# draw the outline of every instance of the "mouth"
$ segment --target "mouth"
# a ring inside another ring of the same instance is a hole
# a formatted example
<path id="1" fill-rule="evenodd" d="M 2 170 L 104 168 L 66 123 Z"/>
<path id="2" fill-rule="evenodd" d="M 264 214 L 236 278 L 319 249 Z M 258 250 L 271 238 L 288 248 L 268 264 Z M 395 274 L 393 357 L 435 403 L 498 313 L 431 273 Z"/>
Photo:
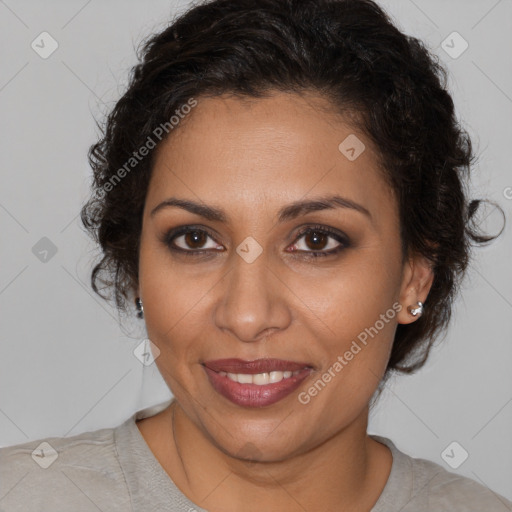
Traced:
<path id="1" fill-rule="evenodd" d="M 252 361 L 246 361 L 239 359 L 224 359 L 204 362 L 203 367 L 213 388 L 221 395 L 237 405 L 245 407 L 263 407 L 271 405 L 283 399 L 297 389 L 301 384 L 312 372 L 313 368 L 311 364 L 283 360 L 266 358 Z"/>

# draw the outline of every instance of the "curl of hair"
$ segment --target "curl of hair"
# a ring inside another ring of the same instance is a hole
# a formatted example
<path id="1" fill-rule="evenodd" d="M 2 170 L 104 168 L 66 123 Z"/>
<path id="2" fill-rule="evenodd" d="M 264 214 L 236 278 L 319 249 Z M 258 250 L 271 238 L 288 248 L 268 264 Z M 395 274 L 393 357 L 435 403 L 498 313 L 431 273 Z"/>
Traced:
<path id="1" fill-rule="evenodd" d="M 259 98 L 276 91 L 301 94 L 310 90 L 328 99 L 335 113 L 349 115 L 355 127 L 365 133 L 378 150 L 384 175 L 398 201 L 403 255 L 419 253 L 430 261 L 435 274 L 422 317 L 410 324 L 399 324 L 386 372 L 411 373 L 423 366 L 434 341 L 450 320 L 453 301 L 468 264 L 472 244 L 485 244 L 497 237 L 481 235 L 473 219 L 481 200 L 468 200 L 467 183 L 474 158 L 470 137 L 457 121 L 452 100 L 446 86 L 446 72 L 421 41 L 400 32 L 383 10 L 371 0 L 214 0 L 196 4 L 173 21 L 166 29 L 147 40 L 140 50 L 139 63 L 132 69 L 128 88 L 107 117 L 100 140 L 89 149 L 89 161 L 93 171 L 93 194 L 81 211 L 82 224 L 102 249 L 102 259 L 92 268 L 91 281 L 94 291 L 107 300 L 114 298 L 118 309 L 125 311 L 138 284 L 138 258 L 143 210 L 155 152 L 141 161 L 116 185 L 112 178 L 154 134 L 153 130 L 167 122 L 176 110 L 193 98 L 230 94 L 239 97 Z M 98 284 L 113 293 L 103 295 Z"/>

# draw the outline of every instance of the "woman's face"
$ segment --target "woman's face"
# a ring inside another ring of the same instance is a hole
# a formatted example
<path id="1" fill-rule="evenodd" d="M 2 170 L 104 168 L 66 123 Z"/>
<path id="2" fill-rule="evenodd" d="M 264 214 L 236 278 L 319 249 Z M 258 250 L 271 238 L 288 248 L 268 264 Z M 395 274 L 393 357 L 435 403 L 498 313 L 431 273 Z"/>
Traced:
<path id="1" fill-rule="evenodd" d="M 199 100 L 196 106 L 158 149 L 144 210 L 140 252 L 139 293 L 143 301 L 148 337 L 161 351 L 155 362 L 186 417 L 218 448 L 232 456 L 253 445 L 264 460 L 277 460 L 309 450 L 345 429 L 366 430 L 368 404 L 386 368 L 397 323 L 413 322 L 405 307 L 427 297 L 431 272 L 421 259 L 402 262 L 397 203 L 381 175 L 369 140 L 324 108 L 329 105 L 320 97 L 278 93 L 267 99 L 242 100 L 227 96 Z M 278 359 L 267 366 L 242 365 L 245 360 Z M 161 203 L 173 199 L 196 205 L 195 211 L 188 207 Z M 228 359 L 242 360 L 241 367 L 221 361 Z M 185 225 L 197 231 L 188 234 L 178 232 Z M 221 372 L 243 374 L 230 377 Z"/>

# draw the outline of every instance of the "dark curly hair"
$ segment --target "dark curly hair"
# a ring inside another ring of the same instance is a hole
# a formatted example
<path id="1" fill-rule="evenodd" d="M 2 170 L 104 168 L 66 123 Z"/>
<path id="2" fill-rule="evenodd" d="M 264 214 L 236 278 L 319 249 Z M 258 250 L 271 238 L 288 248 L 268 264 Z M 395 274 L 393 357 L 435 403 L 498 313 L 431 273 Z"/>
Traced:
<path id="1" fill-rule="evenodd" d="M 138 257 L 144 204 L 152 169 L 155 151 L 136 163 L 136 168 L 128 173 L 126 163 L 134 160 L 134 152 L 154 141 L 155 128 L 163 125 L 172 136 L 169 119 L 193 98 L 230 94 L 240 97 L 261 97 L 276 91 L 298 93 L 313 91 L 329 100 L 335 112 L 349 115 L 354 127 L 366 134 L 378 150 L 384 175 L 398 201 L 403 255 L 418 253 L 431 260 L 434 278 L 422 317 L 407 326 L 399 323 L 386 372 L 412 373 L 424 364 L 434 341 L 450 320 L 453 301 L 468 264 L 472 243 L 486 243 L 497 237 L 480 235 L 474 216 L 482 200 L 469 201 L 466 182 L 475 159 L 470 138 L 455 117 L 454 104 L 446 86 L 446 72 L 421 41 L 402 33 L 377 4 L 368 0 L 214 0 L 199 3 L 177 17 L 166 29 L 147 40 L 140 51 L 139 62 L 132 69 L 128 88 L 107 117 L 100 140 L 91 146 L 88 157 L 94 173 L 93 194 L 80 212 L 84 226 L 103 251 L 101 260 L 94 267 L 91 277 L 93 290 L 108 301 L 114 299 L 118 310 L 126 312 L 128 303 L 132 303 L 138 280 Z M 102 295 L 98 283 L 112 293 Z"/>

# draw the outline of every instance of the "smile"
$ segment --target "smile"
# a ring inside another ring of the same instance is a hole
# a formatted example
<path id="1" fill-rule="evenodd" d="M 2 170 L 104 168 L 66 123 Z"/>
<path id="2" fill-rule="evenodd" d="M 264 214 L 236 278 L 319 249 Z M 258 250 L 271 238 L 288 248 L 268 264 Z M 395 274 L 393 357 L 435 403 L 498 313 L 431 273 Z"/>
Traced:
<path id="1" fill-rule="evenodd" d="M 265 385 L 280 382 L 283 380 L 299 374 L 300 370 L 292 372 L 290 371 L 281 372 L 283 371 L 273 371 L 269 373 L 247 374 L 240 373 L 238 374 L 233 373 L 219 372 L 220 376 L 226 376 L 233 381 L 243 384 L 248 384 Z"/>
<path id="2" fill-rule="evenodd" d="M 245 407 L 263 407 L 271 405 L 283 399 L 297 389 L 310 374 L 313 369 L 308 363 L 299 363 L 275 359 L 263 359 L 252 361 L 245 361 L 238 359 L 225 359 L 223 360 L 210 361 L 203 363 L 203 367 L 213 388 L 222 396 L 237 405 Z"/>

